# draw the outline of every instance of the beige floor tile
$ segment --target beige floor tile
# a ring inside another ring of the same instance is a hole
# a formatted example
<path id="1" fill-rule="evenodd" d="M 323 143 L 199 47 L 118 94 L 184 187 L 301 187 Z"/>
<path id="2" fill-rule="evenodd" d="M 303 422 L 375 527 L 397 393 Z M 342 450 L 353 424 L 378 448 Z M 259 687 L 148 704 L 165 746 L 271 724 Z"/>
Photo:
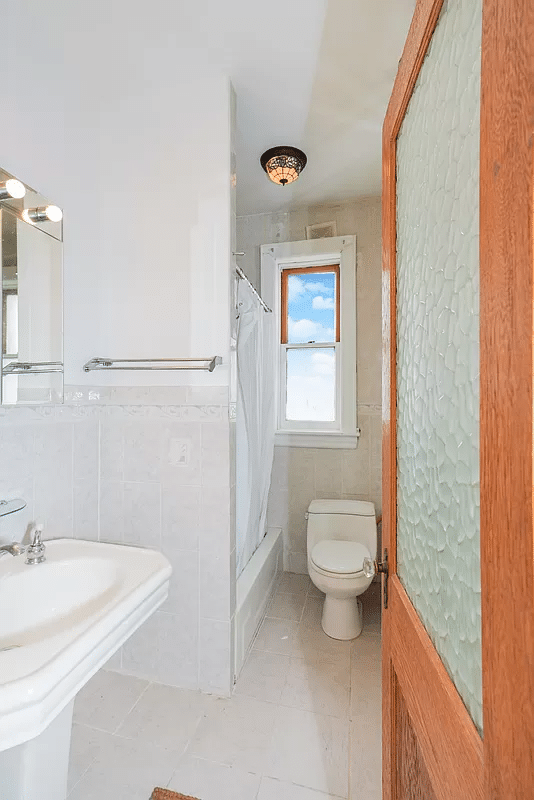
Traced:
<path id="1" fill-rule="evenodd" d="M 250 654 L 236 684 L 235 693 L 244 695 L 268 702 L 279 703 L 285 683 L 291 660 L 289 656 L 253 650 Z"/>
<path id="2" fill-rule="evenodd" d="M 290 594 L 278 592 L 273 597 L 266 614 L 267 617 L 289 620 L 300 621 L 302 616 L 306 600 L 306 596 L 302 594 Z"/>
<path id="3" fill-rule="evenodd" d="M 118 728 L 148 686 L 148 681 L 106 670 L 99 670 L 88 682 L 77 695 L 74 708 L 74 721 L 83 724 L 112 733 Z"/>
<path id="4" fill-rule="evenodd" d="M 271 778 L 263 777 L 261 783 L 257 800 L 339 800 L 335 795 L 328 794 L 287 782 Z"/>
<path id="5" fill-rule="evenodd" d="M 381 800 L 382 795 L 381 786 L 381 726 L 379 718 L 373 721 L 366 715 L 356 717 L 351 721 L 350 740 L 350 800 Z"/>
<path id="6" fill-rule="evenodd" d="M 314 597 L 309 594 L 306 599 L 301 621 L 303 625 L 321 630 L 321 624 L 324 601 L 322 598 Z"/>
<path id="7" fill-rule="evenodd" d="M 296 621 L 266 618 L 261 626 L 253 646 L 254 650 L 258 650 L 286 655 L 294 654 L 295 647 L 298 647 L 299 625 Z"/>
<path id="8" fill-rule="evenodd" d="M 182 752 L 195 732 L 200 721 L 214 700 L 209 696 L 195 691 L 178 689 L 158 684 L 151 684 L 117 732 L 117 736 L 142 742 L 149 742 L 154 745 Z"/>
<path id="9" fill-rule="evenodd" d="M 308 575 L 303 575 L 294 573 L 284 572 L 277 587 L 277 592 L 296 594 L 302 594 L 306 595 L 312 585 L 312 583 Z"/>
<path id="10" fill-rule="evenodd" d="M 346 719 L 349 713 L 350 681 L 350 667 L 349 662 L 345 660 L 341 661 L 336 657 L 318 654 L 315 659 L 304 659 L 292 658 L 287 675 L 286 682 L 281 694 L 280 704 L 304 710 Z"/>
<path id="11" fill-rule="evenodd" d="M 349 726 L 348 720 L 343 720 L 333 717 L 292 708 L 278 707 L 275 728 L 266 776 L 275 778 L 346 798 L 348 794 L 348 760 Z"/>
<path id="12" fill-rule="evenodd" d="M 288 640 L 291 655 L 304 659 L 309 658 L 313 659 L 318 654 L 324 654 L 338 657 L 342 661 L 350 660 L 350 642 L 333 639 L 329 637 L 325 634 L 320 626 L 307 626 L 300 623 L 297 630 Z"/>
<path id="13" fill-rule="evenodd" d="M 145 742 L 135 742 L 113 736 L 99 752 L 96 758 L 69 795 L 69 800 L 148 800 L 155 786 L 166 786 L 172 775 L 179 757 L 173 751 L 155 747 Z"/>
<path id="14" fill-rule="evenodd" d="M 379 720 L 381 715 L 381 641 L 379 636 L 364 633 L 351 643 L 351 716 L 368 717 L 370 721 Z"/>
<path id="15" fill-rule="evenodd" d="M 188 750 L 189 755 L 234 767 L 257 774 L 264 774 L 267 763 L 277 709 L 276 705 L 240 695 L 235 695 L 228 700 L 216 700 L 213 706 L 200 724 Z"/>
<path id="16" fill-rule="evenodd" d="M 207 800 L 335 800 L 348 798 L 350 766 L 350 800 L 380 800 L 381 760 L 381 640 L 379 634 L 379 587 L 372 586 L 368 598 L 363 597 L 365 626 L 362 635 L 352 642 L 340 642 L 325 635 L 320 626 L 323 598 L 306 576 L 285 574 L 272 607 L 279 613 L 302 614 L 302 619 L 266 618 L 236 686 L 234 697 L 222 700 L 191 691 L 159 685 L 107 671 L 99 672 L 80 695 L 75 709 L 78 719 L 103 730 L 74 723 L 69 778 L 69 800 L 147 800 L 154 786 L 161 785 Z M 103 731 L 116 729 L 114 737 Z"/>
<path id="17" fill-rule="evenodd" d="M 111 735 L 102 731 L 74 723 L 72 727 L 69 761 L 68 784 L 69 793 L 75 785 L 94 761 L 103 746 L 108 742 L 112 741 Z"/>
<path id="18" fill-rule="evenodd" d="M 215 763 L 189 756 L 183 756 L 167 787 L 173 791 L 207 800 L 255 800 L 261 780 L 260 776 L 225 765 Z"/>

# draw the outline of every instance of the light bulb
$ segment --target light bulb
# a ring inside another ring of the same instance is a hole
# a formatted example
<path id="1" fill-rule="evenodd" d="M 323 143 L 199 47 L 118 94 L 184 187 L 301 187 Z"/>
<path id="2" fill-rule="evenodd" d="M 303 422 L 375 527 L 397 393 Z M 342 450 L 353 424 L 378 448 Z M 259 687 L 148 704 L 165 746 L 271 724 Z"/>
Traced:
<path id="1" fill-rule="evenodd" d="M 30 209 L 25 209 L 22 213 L 22 217 L 27 223 L 34 224 L 40 222 L 58 222 L 62 220 L 63 215 L 62 211 L 58 206 L 52 205 L 47 205 L 49 206 Z"/>
<path id="2" fill-rule="evenodd" d="M 15 179 L 9 179 L 0 184 L 0 200 L 9 198 L 18 199 L 25 197 L 26 189 L 23 183 Z"/>
<path id="3" fill-rule="evenodd" d="M 63 215 L 62 211 L 58 206 L 54 205 L 48 205 L 46 208 L 46 214 L 49 220 L 53 222 L 58 222 L 62 220 Z"/>

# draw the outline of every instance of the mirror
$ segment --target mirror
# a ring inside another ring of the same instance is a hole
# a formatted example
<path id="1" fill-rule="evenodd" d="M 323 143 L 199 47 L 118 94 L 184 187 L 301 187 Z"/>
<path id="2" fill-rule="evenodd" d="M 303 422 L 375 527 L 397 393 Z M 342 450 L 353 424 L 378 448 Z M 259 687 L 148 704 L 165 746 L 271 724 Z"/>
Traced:
<path id="1" fill-rule="evenodd" d="M 2 282 L 2 300 L 0 310 L 2 333 L 1 386 L 1 404 L 59 403 L 63 398 L 63 362 L 62 211 L 37 192 L 0 168 L 0 255 Z"/>

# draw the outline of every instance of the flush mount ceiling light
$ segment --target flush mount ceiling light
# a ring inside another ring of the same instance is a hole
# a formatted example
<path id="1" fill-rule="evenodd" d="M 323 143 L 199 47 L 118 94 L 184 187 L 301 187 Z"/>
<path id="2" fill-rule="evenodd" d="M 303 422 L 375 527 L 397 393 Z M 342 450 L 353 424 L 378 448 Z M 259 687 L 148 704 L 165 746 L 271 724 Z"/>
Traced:
<path id="1" fill-rule="evenodd" d="M 25 186 L 19 181 L 15 179 L 9 179 L 3 182 L 0 182 L 0 200 L 11 199 L 19 199 L 25 196 L 26 190 Z"/>
<path id="2" fill-rule="evenodd" d="M 288 146 L 278 146 L 268 150 L 261 156 L 260 161 L 261 165 L 267 174 L 271 181 L 284 186 L 298 179 L 307 162 L 307 158 L 303 151 L 296 148 Z"/>
<path id="3" fill-rule="evenodd" d="M 40 222 L 60 222 L 63 216 L 62 210 L 58 206 L 52 205 L 47 205 L 49 206 L 30 209 L 26 209 L 22 212 L 22 216 L 25 221 L 31 224 L 34 224 Z"/>

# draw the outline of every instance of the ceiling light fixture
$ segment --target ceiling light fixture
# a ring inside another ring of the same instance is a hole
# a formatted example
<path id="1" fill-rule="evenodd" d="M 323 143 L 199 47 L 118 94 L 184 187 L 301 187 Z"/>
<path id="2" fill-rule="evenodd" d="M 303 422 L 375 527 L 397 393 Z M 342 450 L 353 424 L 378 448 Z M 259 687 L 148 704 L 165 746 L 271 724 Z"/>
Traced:
<path id="1" fill-rule="evenodd" d="M 307 162 L 307 158 L 303 151 L 296 148 L 288 146 L 278 146 L 268 150 L 261 156 L 260 161 L 261 165 L 267 174 L 271 181 L 284 186 L 298 179 Z"/>
<path id="2" fill-rule="evenodd" d="M 30 209 L 26 209 L 22 212 L 22 216 L 25 221 L 31 224 L 35 224 L 41 222 L 58 222 L 62 220 L 63 215 L 62 211 L 58 206 L 52 205 L 47 205 L 49 206 Z"/>
<path id="3" fill-rule="evenodd" d="M 26 192 L 27 191 L 23 183 L 15 179 L 9 179 L 0 183 L 0 200 L 13 199 L 19 199 L 24 197 Z"/>

